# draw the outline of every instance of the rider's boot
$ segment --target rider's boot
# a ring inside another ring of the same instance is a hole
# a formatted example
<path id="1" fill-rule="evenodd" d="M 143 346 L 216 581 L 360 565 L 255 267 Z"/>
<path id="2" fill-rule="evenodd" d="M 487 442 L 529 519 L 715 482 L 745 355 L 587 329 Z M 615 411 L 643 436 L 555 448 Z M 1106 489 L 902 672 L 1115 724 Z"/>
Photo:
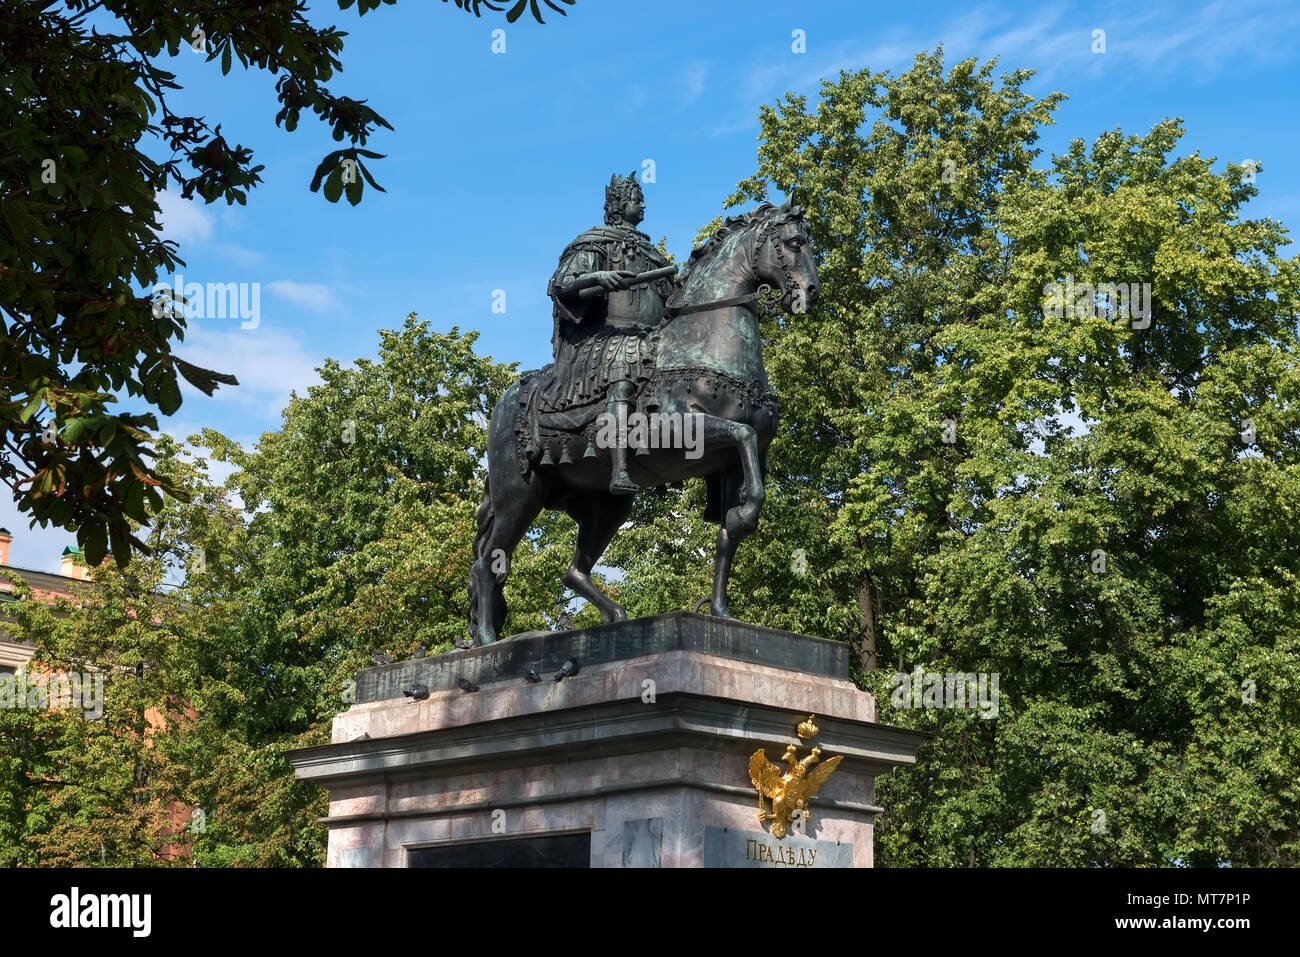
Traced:
<path id="1" fill-rule="evenodd" d="M 612 494 L 633 494 L 640 488 L 631 478 L 627 470 L 627 420 L 632 410 L 635 391 L 634 383 L 624 380 L 611 383 L 608 409 L 617 424 L 617 439 L 611 449 L 612 466 L 609 490 Z"/>

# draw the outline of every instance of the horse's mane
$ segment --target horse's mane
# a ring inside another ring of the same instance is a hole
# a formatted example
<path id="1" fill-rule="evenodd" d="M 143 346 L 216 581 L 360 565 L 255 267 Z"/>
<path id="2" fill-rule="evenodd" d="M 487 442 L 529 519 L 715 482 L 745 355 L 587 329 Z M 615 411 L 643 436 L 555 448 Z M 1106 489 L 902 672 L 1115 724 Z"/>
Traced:
<path id="1" fill-rule="evenodd" d="M 798 206 L 777 206 L 770 202 L 764 201 L 751 211 L 727 217 L 721 225 L 699 246 L 693 249 L 687 261 L 681 268 L 680 278 L 683 283 L 688 280 L 694 271 L 713 258 L 724 245 L 726 241 L 739 231 L 747 229 L 757 225 L 775 213 L 783 214 L 777 224 L 783 223 L 791 219 L 802 217 L 804 211 Z"/>

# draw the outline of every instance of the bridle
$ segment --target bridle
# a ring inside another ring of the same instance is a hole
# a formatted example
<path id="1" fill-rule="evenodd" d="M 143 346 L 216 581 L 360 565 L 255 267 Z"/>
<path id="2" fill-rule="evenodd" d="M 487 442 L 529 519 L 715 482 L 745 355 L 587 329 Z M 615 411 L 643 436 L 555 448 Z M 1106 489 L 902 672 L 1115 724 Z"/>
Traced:
<path id="1" fill-rule="evenodd" d="M 783 244 L 774 241 L 776 228 L 788 222 L 790 218 L 780 219 L 773 217 L 762 223 L 757 229 L 749 269 L 757 276 L 758 257 L 763 244 L 771 242 L 777 263 L 783 274 L 782 296 L 792 291 L 795 284 L 793 274 L 785 256 Z M 768 295 L 773 289 L 768 283 L 761 283 L 753 293 L 681 306 L 667 303 L 664 313 L 665 319 L 699 312 L 748 304 Z"/>

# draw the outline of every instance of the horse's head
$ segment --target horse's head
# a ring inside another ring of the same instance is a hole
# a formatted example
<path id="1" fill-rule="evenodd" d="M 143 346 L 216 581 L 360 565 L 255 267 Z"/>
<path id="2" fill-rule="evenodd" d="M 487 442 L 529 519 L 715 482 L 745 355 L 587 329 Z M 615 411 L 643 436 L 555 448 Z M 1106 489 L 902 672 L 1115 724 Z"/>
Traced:
<path id="1" fill-rule="evenodd" d="M 699 312 L 717 303 L 752 301 L 760 290 L 780 289 L 782 306 L 790 312 L 801 313 L 811 308 L 819 295 L 816 266 L 809 248 L 809 236 L 802 209 L 787 200 L 781 207 L 765 201 L 749 212 L 729 217 L 699 246 L 695 248 L 680 274 L 683 290 L 672 314 Z"/>
<path id="2" fill-rule="evenodd" d="M 810 250 L 809 235 L 802 208 L 788 200 L 782 205 L 762 204 L 756 211 L 757 229 L 754 245 L 753 269 L 760 282 L 781 290 L 781 305 L 791 313 L 804 313 L 814 305 L 819 292 L 816 265 Z"/>

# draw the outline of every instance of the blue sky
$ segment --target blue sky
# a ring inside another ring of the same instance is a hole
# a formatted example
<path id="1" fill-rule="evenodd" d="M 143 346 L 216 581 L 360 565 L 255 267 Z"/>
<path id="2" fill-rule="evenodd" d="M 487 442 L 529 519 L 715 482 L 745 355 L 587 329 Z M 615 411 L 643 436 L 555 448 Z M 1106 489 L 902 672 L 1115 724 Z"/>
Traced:
<path id="1" fill-rule="evenodd" d="M 820 79 L 851 69 L 905 71 L 917 53 L 943 43 L 946 60 L 999 57 L 999 73 L 1025 67 L 1039 72 L 1026 88 L 1037 97 L 1056 90 L 1069 95 L 1041 140 L 1044 156 L 1112 128 L 1138 134 L 1167 116 L 1186 121 L 1181 151 L 1262 164 L 1250 216 L 1300 220 L 1300 135 L 1295 118 L 1300 5 L 1282 2 L 891 4 L 757 0 L 584 0 L 541 26 L 525 18 L 510 26 L 499 13 L 477 19 L 444 2 L 403 0 L 361 17 L 332 3 L 312 2 L 312 21 L 347 30 L 342 70 L 329 85 L 337 93 L 364 99 L 391 123 L 366 145 L 388 157 L 370 166 L 387 194 L 367 189 L 362 205 L 330 204 L 306 188 L 321 156 L 338 147 L 325 127 L 307 114 L 292 135 L 275 127 L 274 75 L 236 68 L 229 76 L 184 47 L 170 65 L 184 88 L 170 107 L 220 123 L 228 141 L 253 148 L 264 180 L 242 208 L 162 197 L 166 236 L 179 242 L 185 281 L 260 283 L 260 323 L 245 330 L 237 319 L 193 321 L 179 356 L 238 376 L 242 386 L 207 397 L 186 386 L 184 406 L 162 426 L 181 437 L 208 426 L 249 444 L 277 425 L 290 393 L 309 387 L 322 360 L 375 355 L 378 328 L 396 328 L 412 310 L 439 329 L 478 329 L 480 351 L 531 369 L 550 359 L 551 318 L 544 288 L 561 249 L 579 231 L 601 220 L 604 182 L 655 161 L 655 183 L 646 183 L 646 231 L 682 258 L 700 226 L 721 212 L 722 199 L 755 168 L 758 108 L 793 90 L 816 102 Z M 28 528 L 8 498 L 0 498 L 0 524 L 15 532 L 11 563 L 55 572 L 69 532 Z M 1091 52 L 1095 29 L 1106 30 L 1106 53 Z M 505 29 L 505 53 L 491 52 L 495 29 Z M 506 313 L 491 311 L 496 289 L 506 291 Z M 791 50 L 794 30 L 805 31 L 806 53 Z"/>

